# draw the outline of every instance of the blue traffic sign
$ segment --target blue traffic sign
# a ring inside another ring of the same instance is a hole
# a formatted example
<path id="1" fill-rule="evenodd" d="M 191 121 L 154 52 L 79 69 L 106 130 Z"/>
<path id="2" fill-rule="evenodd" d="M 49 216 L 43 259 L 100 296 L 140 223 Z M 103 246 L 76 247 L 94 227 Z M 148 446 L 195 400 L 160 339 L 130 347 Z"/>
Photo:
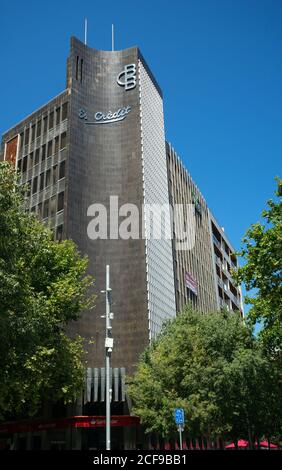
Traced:
<path id="1" fill-rule="evenodd" d="M 184 424 L 184 409 L 180 408 L 176 408 L 174 411 L 175 424 L 176 423 L 178 425 Z"/>

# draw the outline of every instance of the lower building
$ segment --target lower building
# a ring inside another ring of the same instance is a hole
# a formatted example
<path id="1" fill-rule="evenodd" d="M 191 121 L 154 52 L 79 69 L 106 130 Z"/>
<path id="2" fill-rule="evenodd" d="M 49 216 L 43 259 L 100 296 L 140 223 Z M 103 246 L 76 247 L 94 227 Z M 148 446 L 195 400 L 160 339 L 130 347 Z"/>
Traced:
<path id="1" fill-rule="evenodd" d="M 190 302 L 194 308 L 204 312 L 214 311 L 224 308 L 234 311 L 238 310 L 243 317 L 243 308 L 241 288 L 236 286 L 232 278 L 231 270 L 237 266 L 237 261 L 234 248 L 229 241 L 222 227 L 220 227 L 207 205 L 203 196 L 171 144 L 167 143 L 166 148 L 170 204 L 175 208 L 178 204 L 183 212 L 183 226 L 180 230 L 180 234 L 184 235 L 180 241 L 177 231 L 177 221 L 172 221 L 173 229 L 173 252 L 176 307 L 178 313 Z"/>

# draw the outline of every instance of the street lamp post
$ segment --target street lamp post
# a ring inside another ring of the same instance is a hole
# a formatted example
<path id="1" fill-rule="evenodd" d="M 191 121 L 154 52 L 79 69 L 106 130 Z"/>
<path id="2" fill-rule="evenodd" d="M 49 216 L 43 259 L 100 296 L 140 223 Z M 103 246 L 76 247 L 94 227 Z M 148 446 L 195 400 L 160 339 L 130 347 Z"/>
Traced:
<path id="1" fill-rule="evenodd" d="M 106 290 L 101 292 L 106 293 L 106 315 L 102 317 L 106 319 L 106 335 L 105 339 L 106 373 L 106 450 L 111 450 L 111 403 L 112 393 L 110 377 L 110 361 L 113 348 L 113 344 L 111 320 L 112 320 L 114 315 L 110 311 L 110 303 L 111 305 L 110 296 L 111 291 L 110 284 L 110 268 L 108 264 L 106 267 Z"/>

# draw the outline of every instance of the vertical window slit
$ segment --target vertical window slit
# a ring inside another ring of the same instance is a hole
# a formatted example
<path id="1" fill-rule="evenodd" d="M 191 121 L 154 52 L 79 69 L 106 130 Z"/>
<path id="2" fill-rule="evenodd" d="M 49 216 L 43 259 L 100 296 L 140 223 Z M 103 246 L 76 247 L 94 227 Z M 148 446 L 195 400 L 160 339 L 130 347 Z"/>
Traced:
<path id="1" fill-rule="evenodd" d="M 76 59 L 76 80 L 78 80 L 78 76 L 79 62 L 79 56 L 77 56 Z"/>

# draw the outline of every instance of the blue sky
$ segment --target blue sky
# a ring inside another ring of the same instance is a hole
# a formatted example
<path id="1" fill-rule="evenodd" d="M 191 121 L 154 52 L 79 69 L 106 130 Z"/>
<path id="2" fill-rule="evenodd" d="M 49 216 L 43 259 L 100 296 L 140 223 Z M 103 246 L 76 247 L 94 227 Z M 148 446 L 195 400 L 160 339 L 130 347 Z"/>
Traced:
<path id="1" fill-rule="evenodd" d="M 88 45 L 100 49 L 111 49 L 111 23 L 115 24 L 115 44 L 117 49 L 138 45 L 163 91 L 165 116 L 166 136 L 184 161 L 193 178 L 198 185 L 219 222 L 223 226 L 236 249 L 240 248 L 240 241 L 248 226 L 259 219 L 266 200 L 272 197 L 275 185 L 274 176 L 282 173 L 282 0 L 186 0 L 98 1 L 48 0 L 48 2 L 2 0 L 0 36 L 1 52 L 0 98 L 1 108 L 0 132 L 3 132 L 64 89 L 66 59 L 68 54 L 70 36 L 84 37 L 84 18 L 88 17 Z"/>

